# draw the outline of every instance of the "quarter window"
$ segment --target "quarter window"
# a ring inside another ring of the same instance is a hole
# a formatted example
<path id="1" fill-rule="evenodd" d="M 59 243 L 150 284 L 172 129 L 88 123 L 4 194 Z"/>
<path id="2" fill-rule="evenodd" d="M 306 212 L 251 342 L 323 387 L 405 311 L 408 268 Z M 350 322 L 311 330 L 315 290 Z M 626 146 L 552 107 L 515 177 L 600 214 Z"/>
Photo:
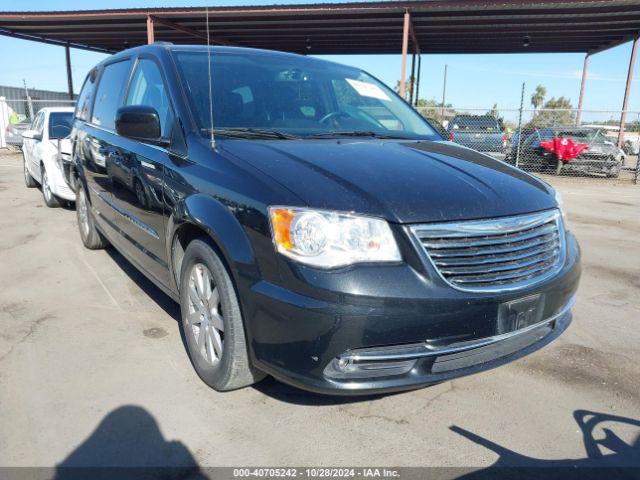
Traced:
<path id="1" fill-rule="evenodd" d="M 42 135 L 43 127 L 44 112 L 39 112 L 41 113 L 38 113 L 31 127 L 32 130 L 34 130 Z"/>
<path id="2" fill-rule="evenodd" d="M 95 89 L 98 70 L 94 68 L 88 75 L 83 86 L 76 105 L 75 117 L 84 121 L 89 121 L 90 117 L 91 103 Z"/>
<path id="3" fill-rule="evenodd" d="M 111 64 L 105 67 L 99 83 L 94 104 L 93 112 L 91 122 L 109 130 L 115 130 L 115 117 L 117 110 L 120 106 L 123 88 L 129 71 L 129 61 L 123 61 Z"/>
<path id="4" fill-rule="evenodd" d="M 158 112 L 161 128 L 161 135 L 165 137 L 170 125 L 171 117 L 171 110 L 167 93 L 160 70 L 154 61 L 147 59 L 141 59 L 138 63 L 127 96 L 126 105 L 143 105 L 152 107 Z"/>

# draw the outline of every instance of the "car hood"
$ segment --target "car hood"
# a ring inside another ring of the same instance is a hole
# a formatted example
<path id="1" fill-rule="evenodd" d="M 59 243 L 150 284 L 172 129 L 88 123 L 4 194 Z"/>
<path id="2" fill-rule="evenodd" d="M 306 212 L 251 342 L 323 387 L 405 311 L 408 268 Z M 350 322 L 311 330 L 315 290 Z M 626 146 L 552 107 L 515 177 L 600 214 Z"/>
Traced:
<path id="1" fill-rule="evenodd" d="M 222 142 L 221 149 L 237 158 L 247 162 L 291 191 L 310 207 L 354 212 L 378 216 L 397 223 L 413 223 L 488 218 L 528 213 L 556 207 L 553 190 L 543 182 L 502 162 L 464 147 L 447 142 L 420 141 L 354 140 L 245 140 L 227 139 Z"/>

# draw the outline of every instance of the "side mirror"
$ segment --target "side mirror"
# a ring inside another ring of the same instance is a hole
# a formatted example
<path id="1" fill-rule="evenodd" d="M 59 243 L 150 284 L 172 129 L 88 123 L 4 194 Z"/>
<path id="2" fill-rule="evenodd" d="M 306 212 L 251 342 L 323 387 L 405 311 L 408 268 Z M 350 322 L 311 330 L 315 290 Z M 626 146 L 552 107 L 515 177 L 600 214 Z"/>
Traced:
<path id="1" fill-rule="evenodd" d="M 28 139 L 40 140 L 42 139 L 42 135 L 38 133 L 38 131 L 29 129 L 31 130 L 26 130 L 22 133 L 22 137 Z"/>
<path id="2" fill-rule="evenodd" d="M 122 136 L 127 137 L 145 142 L 157 144 L 165 144 L 169 143 L 161 138 L 161 130 L 159 116 L 155 108 L 143 105 L 134 105 L 122 107 L 117 110 L 115 124 L 117 134 Z"/>

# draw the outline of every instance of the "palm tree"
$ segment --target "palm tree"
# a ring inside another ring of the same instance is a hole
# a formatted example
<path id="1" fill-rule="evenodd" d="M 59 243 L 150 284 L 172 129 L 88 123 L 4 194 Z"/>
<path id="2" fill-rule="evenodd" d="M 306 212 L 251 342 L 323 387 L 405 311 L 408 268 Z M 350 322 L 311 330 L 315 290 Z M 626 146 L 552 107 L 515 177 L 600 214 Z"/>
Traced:
<path id="1" fill-rule="evenodd" d="M 405 84 L 405 100 L 409 100 L 412 91 L 413 91 L 415 83 L 415 80 L 413 76 L 409 76 L 406 81 Z M 394 90 L 399 94 L 400 92 L 400 80 L 397 80 L 396 85 Z"/>
<path id="2" fill-rule="evenodd" d="M 535 90 L 531 97 L 531 103 L 534 108 L 534 114 L 537 109 L 542 105 L 547 92 L 545 87 L 538 85 Z"/>

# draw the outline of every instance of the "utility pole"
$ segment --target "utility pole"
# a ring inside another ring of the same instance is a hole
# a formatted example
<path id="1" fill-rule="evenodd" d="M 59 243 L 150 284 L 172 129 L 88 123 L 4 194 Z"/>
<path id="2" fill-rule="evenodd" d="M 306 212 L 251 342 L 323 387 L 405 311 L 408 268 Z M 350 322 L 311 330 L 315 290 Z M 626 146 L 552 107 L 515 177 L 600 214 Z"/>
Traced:
<path id="1" fill-rule="evenodd" d="M 448 65 L 446 64 L 445 63 L 444 70 L 443 86 L 442 97 L 441 112 L 441 116 L 444 117 L 445 101 L 446 97 L 446 93 L 447 73 Z"/>
<path id="2" fill-rule="evenodd" d="M 25 92 L 25 96 L 27 104 L 27 110 L 26 114 L 27 118 L 28 118 L 32 119 L 35 112 L 33 111 L 33 107 L 31 98 L 30 98 L 27 86 L 26 81 L 27 80 L 23 79 L 23 84 Z"/>
<path id="3" fill-rule="evenodd" d="M 525 90 L 525 84 L 523 81 L 522 87 L 520 107 L 519 113 L 518 126 L 518 139 L 517 143 L 515 163 L 515 167 L 519 166 L 520 149 L 522 137 L 522 118 L 524 102 Z"/>

